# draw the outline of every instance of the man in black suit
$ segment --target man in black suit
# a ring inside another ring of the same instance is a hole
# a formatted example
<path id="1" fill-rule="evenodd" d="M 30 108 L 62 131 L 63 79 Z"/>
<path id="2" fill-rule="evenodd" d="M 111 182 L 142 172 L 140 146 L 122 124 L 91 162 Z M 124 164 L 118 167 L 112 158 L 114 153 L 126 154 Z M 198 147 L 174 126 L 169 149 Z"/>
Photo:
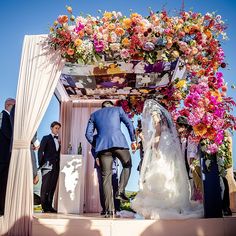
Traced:
<path id="1" fill-rule="evenodd" d="M 10 162 L 10 155 L 11 151 L 10 148 L 12 136 L 13 132 L 10 120 L 10 112 L 15 103 L 15 99 L 9 98 L 5 101 L 5 110 L 3 110 L 0 114 L 0 215 L 3 215 L 4 213 L 5 199 L 7 183 L 9 166 Z"/>
<path id="2" fill-rule="evenodd" d="M 42 208 L 45 213 L 47 212 L 56 213 L 56 210 L 52 207 L 53 197 L 56 187 L 59 174 L 60 148 L 61 150 L 60 144 L 58 140 L 58 134 L 61 127 L 61 123 L 54 121 L 51 125 L 51 134 L 44 136 L 41 141 L 39 150 L 38 151 L 38 156 L 39 166 L 41 169 L 42 177 L 41 196 L 41 200 Z"/>

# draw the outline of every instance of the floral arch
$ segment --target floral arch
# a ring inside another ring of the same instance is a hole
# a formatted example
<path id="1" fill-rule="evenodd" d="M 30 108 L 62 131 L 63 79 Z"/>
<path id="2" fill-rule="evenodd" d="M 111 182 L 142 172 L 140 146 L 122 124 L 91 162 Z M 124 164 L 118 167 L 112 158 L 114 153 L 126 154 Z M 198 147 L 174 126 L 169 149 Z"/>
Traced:
<path id="1" fill-rule="evenodd" d="M 78 63 L 84 65 L 95 64 L 102 68 L 105 63 L 104 58 L 111 58 L 117 61 L 123 61 L 127 63 L 136 60 L 140 60 L 145 62 L 147 67 L 159 62 L 173 62 L 177 60 L 181 61 L 181 65 L 185 67 L 187 73 L 181 78 L 176 78 L 166 86 L 154 88 L 155 93 L 162 96 L 162 101 L 166 104 L 174 119 L 176 119 L 179 115 L 183 115 L 187 117 L 189 124 L 193 126 L 194 134 L 194 138 L 198 141 L 203 139 L 206 144 L 205 151 L 210 154 L 217 153 L 222 144 L 225 136 L 224 130 L 235 130 L 235 118 L 230 113 L 235 103 L 231 98 L 226 96 L 227 87 L 223 77 L 223 73 L 218 70 L 222 68 L 226 67 L 224 52 L 219 41 L 227 39 L 225 31 L 226 26 L 220 15 L 213 13 L 207 13 L 204 15 L 200 13 L 182 11 L 176 16 L 169 16 L 166 11 L 156 12 L 151 11 L 146 18 L 137 13 L 133 13 L 128 17 L 124 16 L 119 12 L 105 12 L 99 17 L 94 17 L 90 15 L 75 17 L 72 13 L 72 7 L 67 7 L 68 15 L 60 15 L 50 29 L 49 40 L 49 45 L 56 50 L 61 51 L 61 56 L 71 63 Z M 127 94 L 128 99 L 122 99 L 118 101 L 131 116 L 142 111 L 142 105 L 146 96 L 150 91 L 146 90 L 139 96 L 134 96 Z"/>
<path id="2" fill-rule="evenodd" d="M 49 35 L 25 36 L 20 67 L 14 130 L 13 149 L 9 173 L 7 192 L 6 214 L 0 218 L 0 233 L 12 235 L 31 235 L 32 230 L 33 198 L 33 191 L 31 163 L 29 148 L 30 142 L 40 123 L 55 89 L 59 78 L 64 67 L 64 62 L 83 65 L 95 65 L 102 70 L 107 59 L 112 58 L 118 62 L 122 61 L 127 64 L 136 61 L 142 61 L 148 67 L 158 67 L 159 63 L 173 63 L 178 60 L 178 66 L 187 68 L 183 77 L 169 81 L 168 85 L 155 87 L 151 89 L 141 88 L 142 92 L 135 96 L 126 95 L 129 99 L 127 112 L 131 114 L 142 111 L 141 107 L 133 104 L 140 105 L 150 92 L 160 95 L 172 114 L 174 119 L 180 115 L 185 115 L 193 127 L 196 140 L 203 140 L 206 144 L 205 151 L 210 154 L 222 151 L 222 144 L 225 137 L 224 130 L 235 130 L 235 118 L 230 113 L 235 103 L 232 99 L 226 96 L 227 87 L 222 74 L 218 69 L 227 67 L 224 61 L 224 54 L 220 41 L 227 38 L 224 31 L 226 27 L 220 16 L 208 13 L 204 15 L 198 13 L 181 11 L 178 16 L 170 16 L 164 11 L 155 13 L 151 11 L 147 18 L 133 12 L 128 18 L 117 12 L 106 12 L 99 17 L 85 16 L 73 16 L 71 7 L 67 7 L 70 16 L 62 15 L 54 22 Z M 24 203 L 19 205 L 19 199 Z"/>

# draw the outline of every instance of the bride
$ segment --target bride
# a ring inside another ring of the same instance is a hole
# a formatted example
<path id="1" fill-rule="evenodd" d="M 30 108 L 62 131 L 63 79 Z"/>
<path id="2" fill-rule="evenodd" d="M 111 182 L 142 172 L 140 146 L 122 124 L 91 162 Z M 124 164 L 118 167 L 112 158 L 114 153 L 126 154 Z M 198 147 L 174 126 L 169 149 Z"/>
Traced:
<path id="1" fill-rule="evenodd" d="M 134 200 L 132 201 L 131 206 L 136 212 L 146 218 L 157 219 L 169 219 L 199 217 L 203 216 L 203 210 L 202 205 L 195 203 L 195 206 L 190 200 L 190 187 L 184 162 L 176 129 L 173 123 L 169 112 L 156 101 L 151 99 L 145 101 L 142 122 L 142 127 L 144 135 L 144 141 L 143 145 L 144 149 L 144 157 L 141 170 L 139 184 L 139 191 Z"/>

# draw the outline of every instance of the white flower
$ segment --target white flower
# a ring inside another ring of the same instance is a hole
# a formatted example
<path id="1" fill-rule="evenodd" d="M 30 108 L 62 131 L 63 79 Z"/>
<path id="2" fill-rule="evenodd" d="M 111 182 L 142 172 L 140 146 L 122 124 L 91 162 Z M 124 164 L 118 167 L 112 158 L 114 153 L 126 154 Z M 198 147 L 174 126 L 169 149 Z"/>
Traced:
<path id="1" fill-rule="evenodd" d="M 142 19 L 141 21 L 145 26 L 147 28 L 151 28 L 152 26 L 152 24 L 146 19 Z"/>
<path id="2" fill-rule="evenodd" d="M 120 49 L 120 43 L 111 43 L 110 45 L 110 49 L 113 51 L 119 51 Z"/>
<path id="3" fill-rule="evenodd" d="M 217 19 L 215 20 L 219 20 L 217 21 L 221 20 L 221 16 L 219 15 L 218 14 L 215 18 Z"/>
<path id="4" fill-rule="evenodd" d="M 112 43 L 115 43 L 117 40 L 117 36 L 115 32 L 111 32 L 110 36 L 111 38 Z"/>
<path id="5" fill-rule="evenodd" d="M 78 16 L 75 20 L 76 24 L 79 22 L 83 24 L 84 25 L 86 25 L 87 21 L 87 19 L 81 16 Z"/>

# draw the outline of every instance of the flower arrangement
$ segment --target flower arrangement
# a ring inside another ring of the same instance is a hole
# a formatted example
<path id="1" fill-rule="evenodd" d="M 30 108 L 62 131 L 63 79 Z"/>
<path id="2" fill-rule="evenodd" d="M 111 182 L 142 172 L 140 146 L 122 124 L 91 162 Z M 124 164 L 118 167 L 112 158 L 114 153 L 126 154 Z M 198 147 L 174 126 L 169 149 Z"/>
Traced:
<path id="1" fill-rule="evenodd" d="M 227 169 L 232 167 L 232 160 L 233 162 L 232 155 L 232 140 L 230 135 L 226 130 L 224 133 L 224 137 L 220 146 L 215 148 L 217 148 L 217 152 L 216 155 L 215 155 L 218 166 L 220 176 L 221 176 L 225 177 L 227 173 Z M 201 142 L 201 146 L 203 151 L 205 150 L 205 157 L 206 161 L 205 162 L 208 170 L 209 170 L 211 166 L 212 154 L 209 153 L 209 151 L 207 151 L 207 146 L 209 145 L 209 141 L 206 139 Z M 213 143 L 212 146 L 214 145 Z"/>
<path id="2" fill-rule="evenodd" d="M 138 115 L 142 113 L 145 99 L 144 97 L 140 97 L 132 95 L 130 97 L 129 95 L 126 99 L 122 99 L 118 100 L 117 101 L 115 105 L 117 106 L 121 106 L 126 113 L 128 114 L 129 118 L 131 118 L 135 116 L 133 115 Z"/>
<path id="3" fill-rule="evenodd" d="M 226 26 L 220 15 L 213 13 L 209 13 L 203 14 L 190 11 L 181 11 L 179 15 L 175 16 L 169 16 L 166 11 L 156 12 L 151 11 L 146 18 L 137 13 L 131 13 L 129 17 L 124 16 L 119 12 L 105 12 L 99 17 L 94 17 L 90 15 L 75 17 L 72 13 L 72 8 L 67 6 L 68 15 L 60 15 L 54 23 L 50 30 L 48 41 L 50 46 L 56 50 L 60 50 L 62 56 L 67 62 L 85 64 L 92 64 L 97 63 L 102 67 L 102 60 L 109 58 L 126 61 L 135 60 L 143 60 L 152 64 L 159 60 L 166 61 L 175 61 L 179 57 L 188 71 L 186 78 L 176 80 L 169 87 L 163 88 L 157 92 L 163 94 L 163 100 L 173 115 L 185 115 L 193 128 L 196 140 L 203 140 L 206 145 L 205 151 L 209 154 L 217 153 L 225 137 L 224 130 L 228 128 L 232 130 L 236 128 L 235 118 L 230 113 L 235 103 L 232 99 L 226 96 L 226 87 L 222 73 L 218 71 L 220 67 L 225 69 L 224 54 L 220 41 L 228 38 L 225 32 Z M 131 97 L 126 100 L 120 101 L 126 112 L 132 116 L 137 113 L 141 113 L 142 103 L 137 99 Z"/>

